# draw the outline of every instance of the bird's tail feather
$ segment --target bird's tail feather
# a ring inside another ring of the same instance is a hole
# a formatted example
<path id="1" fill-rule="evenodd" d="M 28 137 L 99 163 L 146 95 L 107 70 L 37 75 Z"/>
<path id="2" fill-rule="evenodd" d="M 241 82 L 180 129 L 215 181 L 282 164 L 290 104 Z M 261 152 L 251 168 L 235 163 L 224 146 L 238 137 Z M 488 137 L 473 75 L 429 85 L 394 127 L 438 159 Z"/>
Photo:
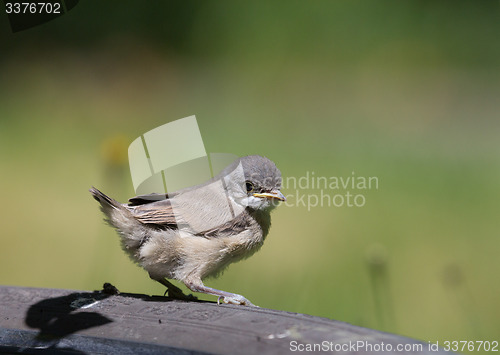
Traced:
<path id="1" fill-rule="evenodd" d="M 144 237 L 144 229 L 140 222 L 135 219 L 127 208 L 112 198 L 103 193 L 93 186 L 89 191 L 96 200 L 100 203 L 102 212 L 106 215 L 105 219 L 110 225 L 116 229 L 121 238 L 122 246 L 127 253 L 132 257 L 134 252 L 140 245 Z"/>
<path id="2" fill-rule="evenodd" d="M 103 209 L 112 207 L 113 208 L 119 208 L 122 206 L 117 201 L 103 193 L 95 187 L 91 187 L 89 190 L 92 195 L 96 201 L 97 200 L 100 203 Z"/>

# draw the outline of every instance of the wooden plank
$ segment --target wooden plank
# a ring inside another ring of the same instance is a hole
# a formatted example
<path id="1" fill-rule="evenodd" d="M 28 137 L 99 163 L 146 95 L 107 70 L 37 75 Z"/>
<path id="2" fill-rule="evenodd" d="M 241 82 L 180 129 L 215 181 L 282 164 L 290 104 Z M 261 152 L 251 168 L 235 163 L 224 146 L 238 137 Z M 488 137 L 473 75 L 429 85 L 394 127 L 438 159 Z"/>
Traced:
<path id="1" fill-rule="evenodd" d="M 404 354 L 445 354 L 442 350 L 432 351 L 428 343 L 324 318 L 269 309 L 229 305 L 218 305 L 212 302 L 172 300 L 166 297 L 137 294 L 112 294 L 99 291 L 94 292 L 0 286 L 0 352 L 38 353 L 39 349 L 49 349 L 55 353 L 75 352 L 117 354 L 149 354 L 153 353 L 192 354 L 214 353 L 219 354 L 287 354 L 309 349 L 322 350 L 340 350 L 344 353 L 380 354 L 384 350 Z M 402 351 L 397 351 L 400 346 L 407 347 Z"/>

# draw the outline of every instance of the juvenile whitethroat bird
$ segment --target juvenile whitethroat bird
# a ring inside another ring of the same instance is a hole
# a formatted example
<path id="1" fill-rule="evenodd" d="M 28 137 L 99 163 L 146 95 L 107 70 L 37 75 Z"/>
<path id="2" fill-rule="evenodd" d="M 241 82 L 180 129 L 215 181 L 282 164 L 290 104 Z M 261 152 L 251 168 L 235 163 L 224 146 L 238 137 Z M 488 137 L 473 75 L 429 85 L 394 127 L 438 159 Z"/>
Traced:
<path id="1" fill-rule="evenodd" d="M 205 286 L 202 280 L 210 276 L 216 276 L 230 264 L 250 256 L 260 249 L 270 229 L 270 212 L 281 201 L 286 201 L 285 196 L 280 192 L 281 184 L 281 173 L 272 161 L 264 157 L 253 155 L 238 159 L 223 170 L 220 174 L 203 184 L 183 189 L 173 193 L 142 195 L 129 199 L 129 204 L 121 204 L 93 187 L 89 191 L 99 203 L 108 223 L 116 229 L 121 238 L 122 247 L 130 257 L 147 271 L 151 279 L 155 280 L 166 286 L 170 297 L 183 297 L 182 291 L 166 279 L 173 279 L 183 282 L 190 290 L 218 296 L 218 302 L 247 305 L 254 305 L 241 295 L 215 289 Z"/>

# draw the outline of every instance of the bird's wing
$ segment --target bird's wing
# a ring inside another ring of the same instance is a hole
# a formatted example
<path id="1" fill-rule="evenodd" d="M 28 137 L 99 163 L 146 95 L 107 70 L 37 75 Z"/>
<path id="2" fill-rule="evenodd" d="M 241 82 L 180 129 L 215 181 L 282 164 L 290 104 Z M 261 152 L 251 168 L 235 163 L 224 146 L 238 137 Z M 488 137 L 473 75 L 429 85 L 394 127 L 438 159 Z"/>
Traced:
<path id="1" fill-rule="evenodd" d="M 200 232 L 199 232 L 194 235 L 208 238 L 221 237 L 225 237 L 241 233 L 250 226 L 250 219 L 249 215 L 246 211 L 241 213 L 234 218 L 219 226 Z"/>
<path id="2" fill-rule="evenodd" d="M 171 202 L 167 199 L 153 201 L 144 199 L 143 196 L 151 196 L 149 195 L 144 195 L 129 200 L 129 201 L 135 201 L 129 204 L 128 208 L 134 217 L 140 222 L 144 224 L 156 225 L 158 227 L 177 229 L 178 222 L 175 217 Z M 137 202 L 141 201 L 141 203 Z"/>
<path id="3" fill-rule="evenodd" d="M 194 218 L 186 209 L 196 210 L 197 206 L 192 206 L 181 199 L 175 201 L 175 213 L 172 205 L 174 197 L 180 197 L 184 194 L 177 192 L 166 194 L 156 194 L 140 195 L 130 199 L 127 207 L 134 217 L 143 224 L 146 224 L 152 227 L 174 229 L 186 229 L 191 231 L 192 235 L 207 238 L 211 238 L 224 237 L 240 233 L 247 228 L 251 223 L 251 219 L 247 211 L 243 211 L 237 215 L 225 220 L 219 219 L 222 223 L 215 227 L 202 229 L 204 223 L 191 225 L 192 220 L 188 218 L 183 218 L 186 211 L 191 218 Z M 215 204 L 211 207 L 214 213 L 221 207 Z M 199 218 L 207 218 L 206 214 L 205 216 L 199 216 Z M 209 203 L 214 203 L 211 199 Z M 208 227 L 209 223 L 204 224 Z M 189 201 L 193 200 L 188 198 Z"/>
<path id="4" fill-rule="evenodd" d="M 134 206 L 128 206 L 128 208 L 136 219 L 140 222 L 155 227 L 160 228 L 177 229 L 185 227 L 185 222 L 180 214 L 175 214 L 171 204 L 170 200 L 166 199 L 165 200 L 157 201 Z M 193 235 L 205 238 L 212 238 L 225 237 L 240 233 L 246 229 L 251 224 L 249 214 L 245 211 L 234 218 L 214 228 L 213 228 L 195 233 Z"/>

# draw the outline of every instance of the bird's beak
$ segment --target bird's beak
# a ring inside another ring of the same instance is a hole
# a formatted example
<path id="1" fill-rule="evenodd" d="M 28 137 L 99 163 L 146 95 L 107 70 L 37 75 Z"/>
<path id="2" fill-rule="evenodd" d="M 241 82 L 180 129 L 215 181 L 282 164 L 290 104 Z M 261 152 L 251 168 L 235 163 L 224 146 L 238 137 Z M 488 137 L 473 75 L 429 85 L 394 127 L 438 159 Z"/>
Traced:
<path id="1" fill-rule="evenodd" d="M 267 193 L 268 192 L 260 193 L 253 193 L 253 196 L 258 197 L 264 198 L 268 198 L 277 199 L 281 201 L 286 201 L 286 199 L 284 195 L 278 190 L 272 190 L 271 192 Z"/>

